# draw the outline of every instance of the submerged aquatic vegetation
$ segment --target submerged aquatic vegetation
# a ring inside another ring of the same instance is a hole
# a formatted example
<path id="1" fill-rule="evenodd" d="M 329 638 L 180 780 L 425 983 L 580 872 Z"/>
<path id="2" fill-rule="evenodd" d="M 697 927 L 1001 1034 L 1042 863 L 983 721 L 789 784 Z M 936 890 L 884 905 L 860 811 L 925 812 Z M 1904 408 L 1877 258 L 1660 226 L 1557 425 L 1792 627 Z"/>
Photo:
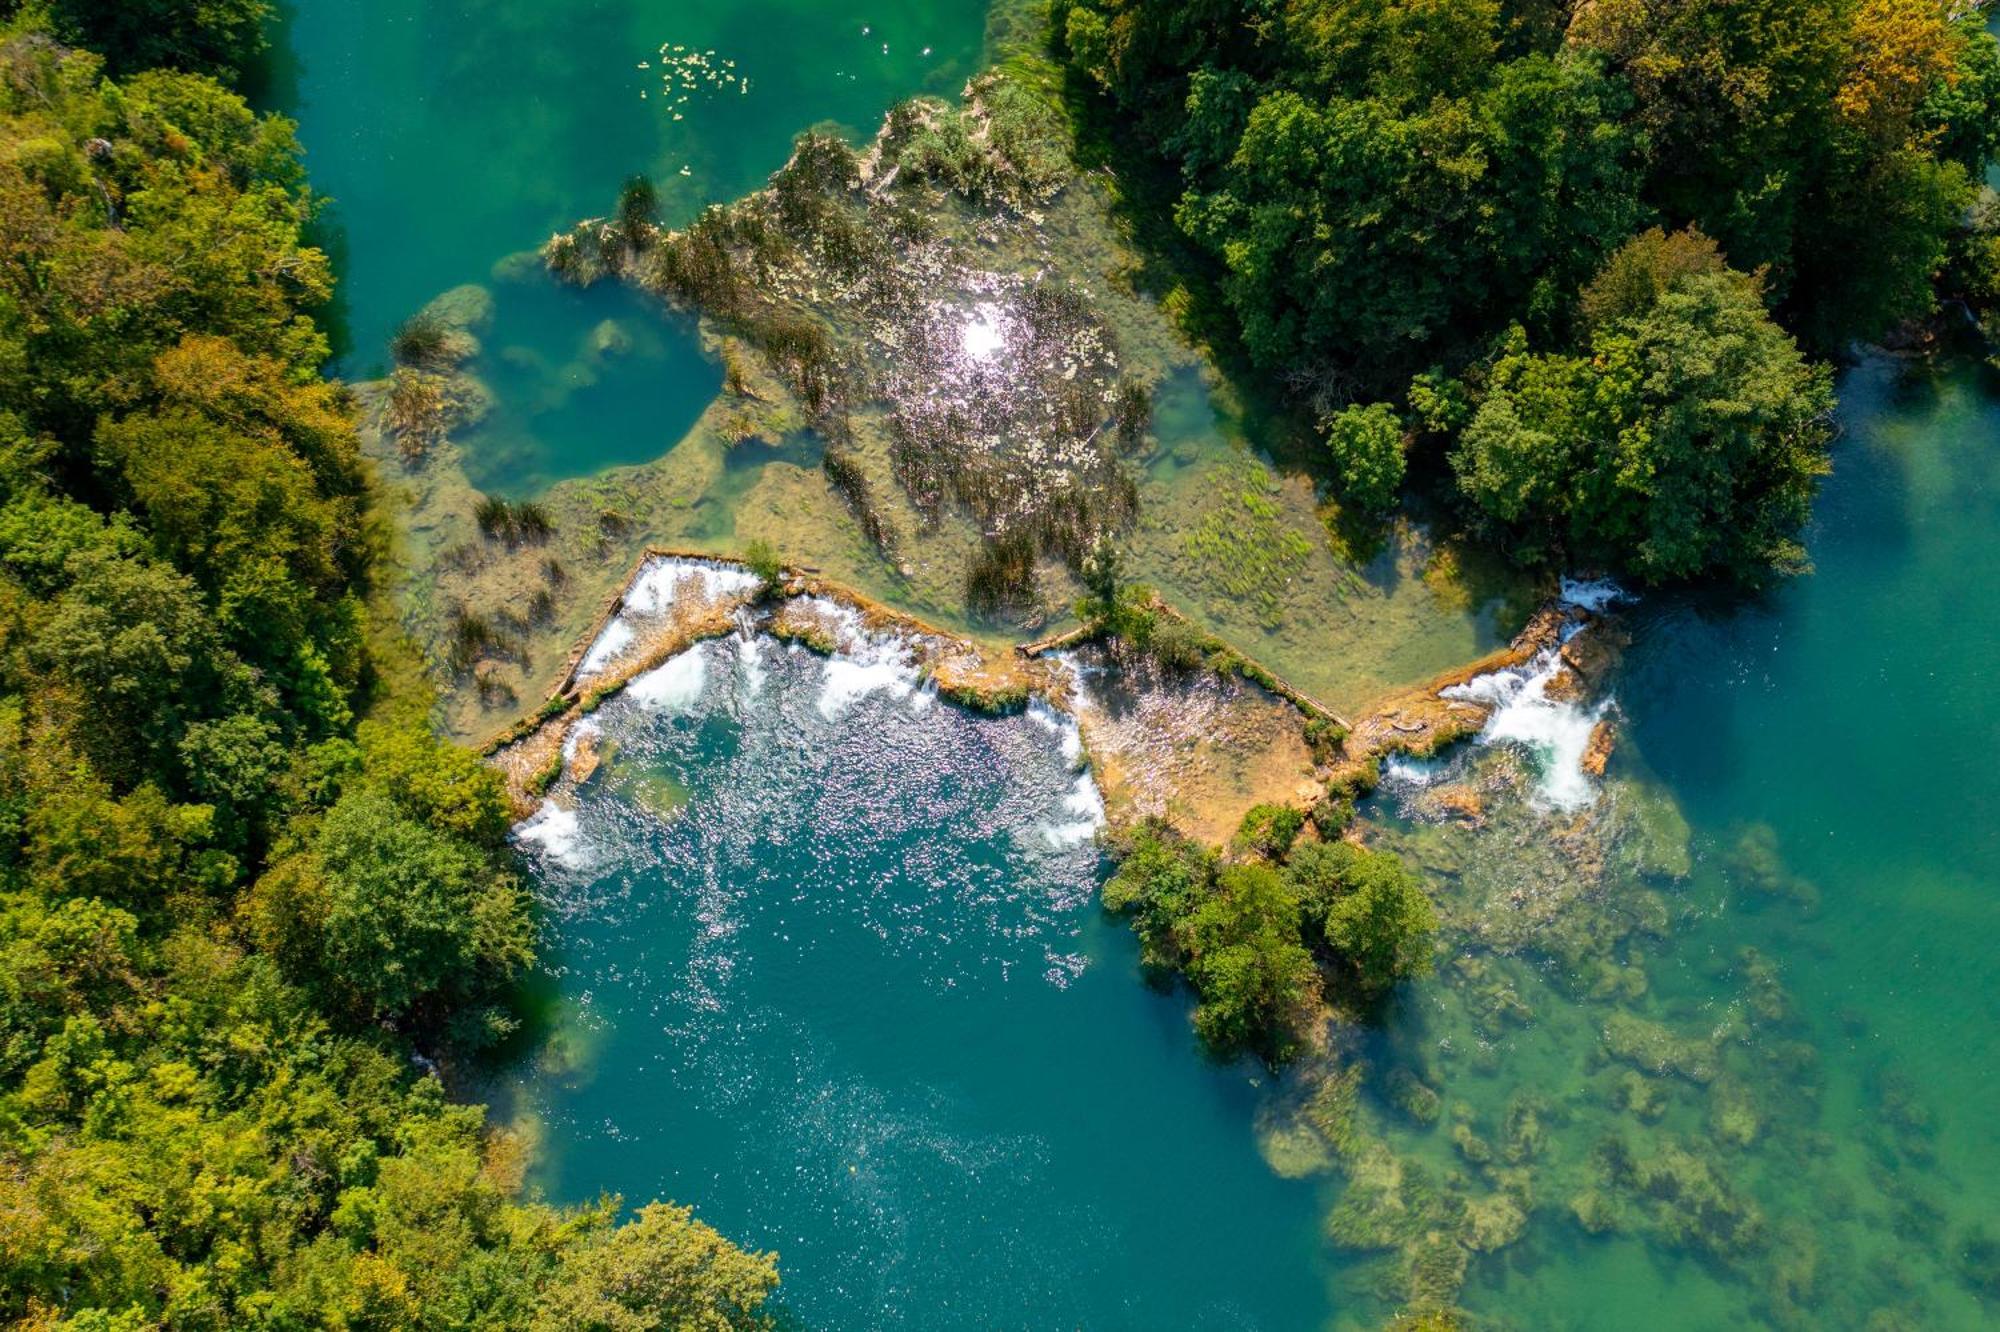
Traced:
<path id="1" fill-rule="evenodd" d="M 1072 175 L 1062 114 L 1046 95 L 1000 73 L 974 80 L 960 109 L 922 100 L 896 108 L 864 155 L 826 134 L 807 133 L 767 187 L 628 254 L 606 238 L 631 229 L 629 220 L 586 222 L 544 247 L 552 273 L 585 284 L 608 271 L 700 313 L 769 361 L 826 445 L 821 464 L 876 546 L 893 555 L 902 540 L 883 485 L 897 487 L 897 503 L 927 530 L 961 513 L 989 543 L 965 575 L 975 600 L 988 610 L 1020 599 L 1026 561 L 1049 554 L 1077 567 L 1098 538 L 1131 524 L 1138 489 L 1122 458 L 1142 442 L 1149 396 L 1145 382 L 1121 371 L 1116 339 L 1084 288 L 1017 263 L 999 267 L 967 243 L 966 229 L 979 233 L 1009 210 L 1049 202 Z"/>
<path id="2" fill-rule="evenodd" d="M 1181 537 L 1182 552 L 1189 562 L 1190 578 L 1206 595 L 1248 602 L 1262 624 L 1273 628 L 1285 614 L 1284 595 L 1288 582 L 1301 568 L 1312 551 L 1311 539 L 1288 525 L 1273 493 L 1277 483 L 1265 469 L 1248 461 L 1215 467 L 1202 517 Z"/>

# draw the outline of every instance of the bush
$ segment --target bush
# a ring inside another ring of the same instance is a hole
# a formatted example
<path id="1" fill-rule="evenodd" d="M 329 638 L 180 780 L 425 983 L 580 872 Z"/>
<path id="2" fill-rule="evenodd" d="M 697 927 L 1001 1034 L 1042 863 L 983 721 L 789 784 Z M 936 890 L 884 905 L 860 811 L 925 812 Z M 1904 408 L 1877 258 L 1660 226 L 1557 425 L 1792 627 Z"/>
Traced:
<path id="1" fill-rule="evenodd" d="M 1381 994 L 1399 981 L 1429 972 L 1431 940 L 1436 928 L 1435 910 L 1414 873 L 1395 855 L 1338 843 L 1314 843 L 1297 849 L 1284 872 L 1299 900 L 1307 927 L 1315 933 L 1326 948 L 1345 962 L 1349 978 L 1363 995 Z"/>
<path id="2" fill-rule="evenodd" d="M 745 550 L 744 561 L 747 568 L 759 578 L 762 584 L 762 593 L 768 596 L 776 590 L 783 576 L 783 568 L 775 547 L 769 542 L 760 538 L 750 542 Z"/>
<path id="3" fill-rule="evenodd" d="M 1332 416 L 1325 424 L 1328 449 L 1332 457 L 1340 495 L 1349 505 L 1366 514 L 1378 515 L 1392 508 L 1405 471 L 1403 430 L 1394 408 L 1385 402 L 1365 406 L 1351 406 Z"/>
<path id="4" fill-rule="evenodd" d="M 1316 716 L 1308 720 L 1304 728 L 1304 738 L 1316 761 L 1323 763 L 1329 762 L 1342 748 L 1348 733 L 1346 727 L 1331 717 Z"/>
<path id="5" fill-rule="evenodd" d="M 1281 861 L 1288 855 L 1306 820 L 1304 812 L 1287 805 L 1261 802 L 1247 811 L 1234 838 L 1236 846 L 1270 860 Z"/>
<path id="6" fill-rule="evenodd" d="M 1151 618 L 1150 627 L 1141 645 L 1153 660 L 1167 670 L 1183 673 L 1199 670 L 1208 664 L 1210 641 L 1208 636 L 1188 622 L 1174 615 L 1158 615 Z"/>

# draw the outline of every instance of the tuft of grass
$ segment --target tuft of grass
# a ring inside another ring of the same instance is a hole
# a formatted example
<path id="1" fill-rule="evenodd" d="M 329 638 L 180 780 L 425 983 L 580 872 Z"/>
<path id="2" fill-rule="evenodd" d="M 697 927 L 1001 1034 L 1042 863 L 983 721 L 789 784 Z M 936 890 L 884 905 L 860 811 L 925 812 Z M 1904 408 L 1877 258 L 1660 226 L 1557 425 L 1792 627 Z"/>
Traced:
<path id="1" fill-rule="evenodd" d="M 397 329 L 390 342 L 391 355 L 399 365 L 421 369 L 436 370 L 454 365 L 458 359 L 449 328 L 441 318 L 431 311 L 421 311 L 404 321 Z"/>
<path id="2" fill-rule="evenodd" d="M 1005 609 L 1025 607 L 1032 604 L 1035 595 L 1037 546 L 1032 534 L 1017 529 L 986 540 L 974 554 L 966 570 L 966 595 L 968 607 L 977 614 L 990 615 Z"/>
<path id="3" fill-rule="evenodd" d="M 544 505 L 534 501 L 511 502 L 499 496 L 482 496 L 475 507 L 474 516 L 481 533 L 487 538 L 502 540 L 510 547 L 522 544 L 538 544 L 547 540 L 553 531 L 553 522 Z"/>

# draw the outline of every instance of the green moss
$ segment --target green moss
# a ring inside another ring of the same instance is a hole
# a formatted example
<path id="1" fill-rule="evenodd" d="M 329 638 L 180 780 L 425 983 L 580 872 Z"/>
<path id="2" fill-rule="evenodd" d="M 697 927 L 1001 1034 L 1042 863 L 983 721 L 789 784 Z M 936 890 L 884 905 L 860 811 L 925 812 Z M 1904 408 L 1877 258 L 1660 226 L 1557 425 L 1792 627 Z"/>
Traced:
<path id="1" fill-rule="evenodd" d="M 982 684 L 974 682 L 951 684 L 939 682 L 937 688 L 940 697 L 959 706 L 984 714 L 998 716 L 1017 712 L 1026 707 L 1031 692 L 1024 683 Z"/>
<path id="2" fill-rule="evenodd" d="M 524 788 L 529 795 L 539 797 L 545 794 L 562 775 L 565 759 L 559 748 L 544 765 L 528 776 L 524 783 Z"/>
<path id="3" fill-rule="evenodd" d="M 1233 602 L 1247 603 L 1267 630 L 1282 623 L 1286 588 L 1314 551 L 1310 540 L 1285 522 L 1283 510 L 1275 498 L 1279 483 L 1267 469 L 1253 462 L 1217 465 L 1210 478 L 1211 493 L 1217 497 L 1181 540 L 1182 553 L 1191 563 L 1195 580 Z"/>

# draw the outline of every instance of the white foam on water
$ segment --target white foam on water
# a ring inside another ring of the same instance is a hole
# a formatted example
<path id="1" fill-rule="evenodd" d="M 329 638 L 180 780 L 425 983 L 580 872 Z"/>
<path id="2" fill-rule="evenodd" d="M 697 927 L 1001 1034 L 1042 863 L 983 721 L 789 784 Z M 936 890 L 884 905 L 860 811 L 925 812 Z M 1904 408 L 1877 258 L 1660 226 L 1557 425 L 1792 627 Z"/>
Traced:
<path id="1" fill-rule="evenodd" d="M 593 718 L 587 717 L 580 720 L 572 727 L 564 738 L 561 750 L 565 763 L 573 759 L 582 740 L 588 737 L 601 737 L 603 733 L 602 726 Z"/>
<path id="2" fill-rule="evenodd" d="M 1403 754 L 1392 754 L 1383 761 L 1380 778 L 1387 784 L 1417 787 L 1427 787 L 1437 782 L 1445 775 L 1446 763 L 1435 759 L 1419 759 Z"/>
<path id="3" fill-rule="evenodd" d="M 830 624 L 837 644 L 843 649 L 868 637 L 859 612 L 851 607 L 827 597 L 815 594 L 797 598 L 791 605 Z"/>
<path id="4" fill-rule="evenodd" d="M 635 677 L 626 687 L 626 694 L 649 711 L 680 712 L 692 707 L 701 697 L 707 678 L 705 645 L 699 644 L 669 659 L 659 667 Z"/>
<path id="5" fill-rule="evenodd" d="M 1557 651 L 1548 648 L 1523 665 L 1483 675 L 1441 691 L 1441 696 L 1486 704 L 1493 710 L 1475 743 L 1484 744 L 1514 743 L 1526 749 L 1534 758 L 1540 776 L 1535 793 L 1540 803 L 1559 810 L 1581 809 L 1595 802 L 1596 788 L 1581 766 L 1591 734 L 1609 706 L 1608 698 L 1586 708 L 1574 702 L 1549 699 L 1546 691 L 1563 667 Z"/>
<path id="6" fill-rule="evenodd" d="M 749 570 L 737 565 L 676 557 L 657 557 L 646 562 L 635 576 L 625 595 L 625 609 L 643 614 L 656 614 L 671 606 L 684 589 L 698 585 L 702 600 L 713 603 L 749 595 L 761 585 L 761 579 Z"/>
<path id="7" fill-rule="evenodd" d="M 746 598 L 762 584 L 757 574 L 734 564 L 678 557 L 655 557 L 645 561 L 626 588 L 620 613 L 607 623 L 580 662 L 577 673 L 579 677 L 602 673 L 635 641 L 636 633 L 631 617 L 650 617 L 662 614 L 684 595 L 697 595 L 702 602 L 721 603 Z"/>
<path id="8" fill-rule="evenodd" d="M 588 650 L 578 668 L 578 676 L 596 674 L 603 670 L 634 641 L 636 631 L 621 618 L 614 618 L 604 628 Z"/>
<path id="9" fill-rule="evenodd" d="M 907 646 L 895 639 L 867 640 L 853 650 L 827 658 L 817 710 L 828 720 L 834 720 L 860 699 L 874 692 L 886 692 L 897 698 L 908 698 L 918 689 L 919 675 Z"/>
<path id="10" fill-rule="evenodd" d="M 737 639 L 737 663 L 746 696 L 755 697 L 761 692 L 766 676 L 766 670 L 762 658 L 762 639 L 754 633 L 745 633 Z"/>
<path id="11" fill-rule="evenodd" d="M 1623 588 L 1609 578 L 1581 580 L 1565 576 L 1560 580 L 1559 599 L 1563 604 L 1599 614 L 1615 603 L 1633 599 Z"/>
<path id="12" fill-rule="evenodd" d="M 1064 850 L 1091 840 L 1105 823 L 1105 809 L 1101 794 L 1088 770 L 1079 770 L 1071 788 L 1064 798 L 1063 804 L 1065 812 L 1073 816 L 1070 820 L 1044 825 L 1042 831 L 1045 839 L 1051 847 Z"/>
<path id="13" fill-rule="evenodd" d="M 1057 737 L 1065 763 L 1073 768 L 1081 762 L 1083 746 L 1080 727 L 1073 717 L 1051 706 L 1038 695 L 1030 698 L 1025 710 L 1026 716 L 1032 721 Z"/>
<path id="14" fill-rule="evenodd" d="M 518 843 L 536 846 L 547 859 L 556 864 L 573 869 L 587 867 L 593 859 L 592 849 L 583 837 L 576 810 L 562 807 L 550 800 L 544 800 L 534 813 L 513 827 L 512 835 Z"/>
<path id="15" fill-rule="evenodd" d="M 921 709 L 930 703 L 929 691 L 925 690 L 912 644 L 895 634 L 870 634 L 857 611 L 827 598 L 815 596 L 801 599 L 800 605 L 808 607 L 830 626 L 836 652 L 825 661 L 818 711 L 828 720 L 834 720 L 861 698 L 882 691 L 896 698 L 909 700 L 913 709 Z"/>

